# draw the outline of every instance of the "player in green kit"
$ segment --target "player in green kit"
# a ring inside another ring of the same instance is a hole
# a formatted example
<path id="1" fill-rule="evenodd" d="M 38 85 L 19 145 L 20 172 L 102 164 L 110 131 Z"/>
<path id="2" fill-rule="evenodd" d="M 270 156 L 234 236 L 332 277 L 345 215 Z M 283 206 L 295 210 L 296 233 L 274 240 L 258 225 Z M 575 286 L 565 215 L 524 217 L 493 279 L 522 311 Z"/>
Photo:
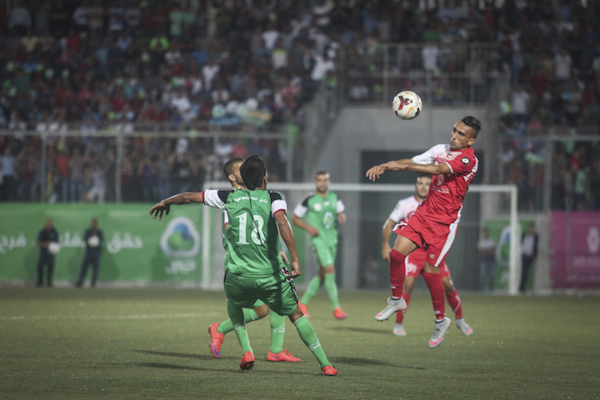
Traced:
<path id="1" fill-rule="evenodd" d="M 334 317 L 341 320 L 347 317 L 346 313 L 339 307 L 338 294 L 334 264 L 337 252 L 338 235 L 337 224 L 346 222 L 345 208 L 343 203 L 335 193 L 328 191 L 330 181 L 328 172 L 317 172 L 315 179 L 316 192 L 306 197 L 294 210 L 293 224 L 307 231 L 311 236 L 311 246 L 314 257 L 319 267 L 318 275 L 311 280 L 307 290 L 299 303 L 299 307 L 308 318 L 308 303 L 324 283 L 333 309 Z M 306 223 L 302 220 L 306 215 Z"/>
<path id="2" fill-rule="evenodd" d="M 271 347 L 267 357 L 267 361 L 280 362 L 300 362 L 302 360 L 292 355 L 287 350 L 283 350 L 283 346 L 285 327 L 285 317 L 273 312 L 269 312 L 269 308 L 263 301 L 258 300 L 251 309 L 244 309 L 244 318 L 246 323 L 261 319 L 270 314 L 271 336 Z M 211 337 L 210 345 L 209 345 L 211 352 L 215 358 L 219 358 L 221 346 L 226 334 L 234 329 L 231 319 L 220 323 L 211 324 L 208 330 Z M 224 166 L 224 173 L 233 188 L 237 190 L 246 188 L 240 174 L 240 167 L 244 160 L 241 158 L 235 158 L 228 161 Z M 228 217 L 226 212 L 223 212 L 223 245 L 227 249 L 226 232 L 228 224 Z M 281 253 L 281 257 L 285 257 L 285 253 Z M 284 262 L 288 263 L 287 258 L 284 258 Z"/>
<path id="3" fill-rule="evenodd" d="M 240 166 L 240 172 L 247 189 L 233 190 L 207 190 L 201 193 L 182 193 L 171 197 L 162 201 L 151 208 L 150 213 L 161 220 L 164 212 L 168 215 L 171 205 L 198 202 L 227 211 L 229 222 L 226 232 L 227 249 L 225 261 L 225 274 L 224 285 L 228 300 L 227 309 L 243 352 L 240 367 L 243 371 L 253 368 L 255 360 L 246 329 L 243 308 L 250 308 L 260 299 L 273 311 L 281 315 L 287 315 L 294 324 L 302 340 L 317 359 L 324 375 L 337 375 L 337 371 L 328 360 L 318 340 L 311 324 L 298 307 L 298 300 L 292 279 L 301 274 L 295 243 L 291 227 L 286 217 L 287 205 L 282 194 L 266 190 L 267 180 L 267 171 L 263 160 L 258 156 L 251 156 Z M 284 241 L 291 255 L 291 273 L 286 270 L 279 253 L 279 234 Z"/>

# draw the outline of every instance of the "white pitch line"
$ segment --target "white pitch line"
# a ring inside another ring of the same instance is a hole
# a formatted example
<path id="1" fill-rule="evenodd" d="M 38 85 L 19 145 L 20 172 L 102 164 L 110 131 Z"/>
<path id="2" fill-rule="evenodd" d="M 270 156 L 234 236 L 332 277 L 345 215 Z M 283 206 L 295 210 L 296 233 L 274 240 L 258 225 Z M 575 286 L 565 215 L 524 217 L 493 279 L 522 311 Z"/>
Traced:
<path id="1" fill-rule="evenodd" d="M 159 314 L 126 315 L 84 316 L 22 316 L 0 317 L 0 321 L 23 321 L 46 320 L 80 320 L 84 321 L 101 320 L 135 320 L 148 319 L 171 318 L 185 318 L 208 317 L 219 316 L 218 312 L 214 312 L 210 313 L 181 313 Z"/>

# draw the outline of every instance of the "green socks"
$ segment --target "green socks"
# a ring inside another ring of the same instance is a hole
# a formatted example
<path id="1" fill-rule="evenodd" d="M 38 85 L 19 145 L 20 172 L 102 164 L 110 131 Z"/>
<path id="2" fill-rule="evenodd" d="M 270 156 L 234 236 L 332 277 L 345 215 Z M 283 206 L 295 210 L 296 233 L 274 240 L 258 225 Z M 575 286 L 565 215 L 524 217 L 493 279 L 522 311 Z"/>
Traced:
<path id="1" fill-rule="evenodd" d="M 227 302 L 227 309 L 230 319 L 233 324 L 233 330 L 235 330 L 236 335 L 240 344 L 242 348 L 242 354 L 245 354 L 245 352 L 249 351 L 253 352 L 250 344 L 249 339 L 246 328 L 244 318 L 244 311 L 240 308 L 235 307 L 231 302 Z"/>
<path id="2" fill-rule="evenodd" d="M 318 360 L 321 369 L 328 365 L 331 365 L 324 352 L 317 338 L 313 328 L 310 322 L 307 318 L 303 316 L 294 323 L 300 337 L 308 348 Z"/>
<path id="3" fill-rule="evenodd" d="M 283 345 L 285 328 L 285 317 L 282 316 L 273 311 L 270 311 L 271 338 L 271 346 L 270 351 L 277 354 L 281 353 L 283 349 Z"/>
<path id="4" fill-rule="evenodd" d="M 226 334 L 234 329 L 234 325 L 230 319 L 223 322 L 216 328 L 219 333 Z M 260 319 L 256 313 L 253 309 L 243 309 L 244 322 L 250 322 Z"/>
<path id="5" fill-rule="evenodd" d="M 301 303 L 306 305 L 318 291 L 322 283 L 318 276 L 315 276 L 310 282 L 306 291 L 303 296 L 301 300 Z"/>
<path id="6" fill-rule="evenodd" d="M 338 296 L 337 286 L 335 281 L 336 275 L 334 274 L 326 274 L 324 277 L 325 282 L 325 286 L 333 309 L 339 307 Z"/>

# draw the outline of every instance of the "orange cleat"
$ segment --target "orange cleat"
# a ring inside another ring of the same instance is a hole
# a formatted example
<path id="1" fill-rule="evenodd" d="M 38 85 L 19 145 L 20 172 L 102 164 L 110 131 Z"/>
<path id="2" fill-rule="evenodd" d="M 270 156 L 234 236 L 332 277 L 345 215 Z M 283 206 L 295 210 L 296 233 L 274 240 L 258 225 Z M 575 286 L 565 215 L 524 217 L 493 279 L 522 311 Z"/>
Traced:
<path id="1" fill-rule="evenodd" d="M 328 376 L 336 376 L 337 374 L 337 369 L 331 365 L 328 365 L 323 368 L 322 369 L 322 374 Z"/>
<path id="2" fill-rule="evenodd" d="M 217 331 L 217 327 L 219 326 L 219 323 L 215 323 L 209 326 L 208 331 L 211 337 L 210 345 L 209 345 L 212 355 L 216 358 L 220 358 L 220 350 L 222 343 L 225 338 L 225 335 Z"/>
<path id="3" fill-rule="evenodd" d="M 267 357 L 267 361 L 276 362 L 282 362 L 280 361 L 289 362 L 301 362 L 302 360 L 290 354 L 290 352 L 284 349 L 281 353 L 277 354 L 276 354 L 271 351 L 270 350 Z"/>
<path id="4" fill-rule="evenodd" d="M 306 305 L 302 304 L 299 300 L 298 305 L 298 307 L 306 317 L 306 318 L 310 319 L 310 317 L 308 313 L 308 305 Z"/>
<path id="5" fill-rule="evenodd" d="M 333 314 L 336 319 L 342 320 L 346 318 L 347 318 L 347 314 L 345 312 L 344 313 L 340 307 L 336 307 L 333 313 Z"/>
<path id="6" fill-rule="evenodd" d="M 240 369 L 245 370 L 251 370 L 253 367 L 255 359 L 253 353 L 250 351 L 246 351 L 248 352 L 245 352 L 241 359 L 240 368 Z"/>

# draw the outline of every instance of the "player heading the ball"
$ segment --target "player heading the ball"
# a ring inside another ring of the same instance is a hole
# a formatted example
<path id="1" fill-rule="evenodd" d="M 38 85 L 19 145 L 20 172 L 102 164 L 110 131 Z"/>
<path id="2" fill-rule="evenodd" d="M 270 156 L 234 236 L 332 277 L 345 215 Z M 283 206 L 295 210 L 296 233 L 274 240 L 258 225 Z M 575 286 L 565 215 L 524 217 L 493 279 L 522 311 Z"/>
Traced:
<path id="1" fill-rule="evenodd" d="M 455 123 L 452 129 L 450 143 L 436 145 L 424 153 L 411 158 L 394 161 L 372 167 L 366 174 L 369 179 L 375 181 L 386 171 L 408 171 L 432 175 L 432 179 L 427 197 L 407 223 L 398 233 L 399 235 L 390 254 L 390 279 L 392 294 L 387 306 L 374 317 L 379 321 L 387 320 L 393 314 L 406 308 L 406 302 L 402 299 L 405 276 L 405 257 L 419 247 L 426 252 L 424 271 L 427 277 L 433 302 L 441 306 L 436 311 L 435 329 L 428 345 L 432 348 L 439 346 L 451 324 L 451 320 L 445 316 L 444 299 L 444 289 L 440 276 L 440 267 L 445 260 L 456 234 L 462 210 L 464 197 L 478 169 L 478 161 L 471 146 L 475 143 L 478 134 L 481 129 L 481 122 L 476 117 L 468 116 Z"/>

